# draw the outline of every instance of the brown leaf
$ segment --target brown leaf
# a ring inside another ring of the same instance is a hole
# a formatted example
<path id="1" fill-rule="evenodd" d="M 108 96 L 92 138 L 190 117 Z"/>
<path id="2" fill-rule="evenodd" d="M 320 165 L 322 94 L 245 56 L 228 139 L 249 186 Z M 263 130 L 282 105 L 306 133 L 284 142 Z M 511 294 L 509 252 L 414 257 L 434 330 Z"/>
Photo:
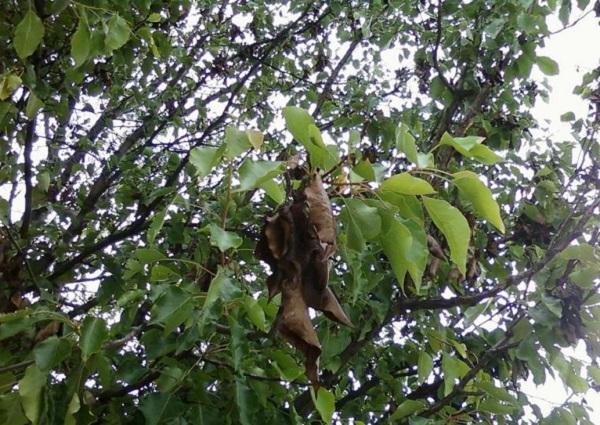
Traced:
<path id="1" fill-rule="evenodd" d="M 440 243 L 432 236 L 431 235 L 427 235 L 427 242 L 428 248 L 431 254 L 438 258 L 442 260 L 445 260 L 446 258 L 442 248 L 441 247 Z"/>
<path id="2" fill-rule="evenodd" d="M 292 237 L 293 225 L 289 211 L 289 207 L 284 206 L 275 216 L 268 218 L 264 230 L 264 234 L 266 238 L 269 250 L 275 259 L 280 259 L 284 257 L 290 248 L 290 243 L 292 243 Z"/>
<path id="3" fill-rule="evenodd" d="M 277 293 L 282 293 L 282 300 L 275 327 L 285 340 L 304 354 L 306 374 L 314 386 L 318 386 L 318 361 L 321 351 L 321 347 L 309 315 L 308 306 L 322 312 L 328 318 L 344 325 L 353 326 L 333 292 L 328 286 L 330 258 L 335 252 L 336 226 L 328 197 L 318 173 L 313 173 L 307 184 L 294 194 L 294 202 L 283 206 L 272 216 L 267 218 L 254 254 L 269 265 L 272 273 L 267 279 L 267 287 L 270 301 Z"/>
<path id="4" fill-rule="evenodd" d="M 328 287 L 321 291 L 315 290 L 313 286 L 304 284 L 303 291 L 306 302 L 308 306 L 324 313 L 329 319 L 350 327 L 354 327 L 352 323 L 342 308 L 334 292 Z"/>
<path id="5" fill-rule="evenodd" d="M 324 253 L 324 258 L 330 258 L 336 250 L 336 226 L 328 196 L 323 186 L 321 176 L 316 172 L 311 175 L 309 184 L 305 186 L 304 193 L 308 207 L 310 224 L 315 231 Z"/>
<path id="6" fill-rule="evenodd" d="M 286 281 L 282 287 L 282 302 L 279 313 L 276 326 L 281 335 L 293 346 L 298 350 L 304 354 L 305 358 L 306 375 L 313 384 L 318 384 L 318 361 L 321 351 L 321 347 L 310 318 L 307 305 L 302 294 L 302 289 L 300 283 L 292 284 Z"/>
<path id="7" fill-rule="evenodd" d="M 37 333 L 35 337 L 35 341 L 38 342 L 42 341 L 59 332 L 61 324 L 59 321 L 54 320 L 51 321 Z"/>

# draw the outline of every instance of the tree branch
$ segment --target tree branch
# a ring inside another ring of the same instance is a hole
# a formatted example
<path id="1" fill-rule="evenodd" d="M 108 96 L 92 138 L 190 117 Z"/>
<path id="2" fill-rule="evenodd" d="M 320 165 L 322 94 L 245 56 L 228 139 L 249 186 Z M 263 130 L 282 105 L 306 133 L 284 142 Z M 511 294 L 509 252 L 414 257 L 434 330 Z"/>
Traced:
<path id="1" fill-rule="evenodd" d="M 24 176 L 25 190 L 24 211 L 20 231 L 21 239 L 27 239 L 27 236 L 31 222 L 32 204 L 33 189 L 32 180 L 32 157 L 31 159 L 33 143 L 35 132 L 35 117 L 27 123 L 25 140 L 24 145 Z"/>

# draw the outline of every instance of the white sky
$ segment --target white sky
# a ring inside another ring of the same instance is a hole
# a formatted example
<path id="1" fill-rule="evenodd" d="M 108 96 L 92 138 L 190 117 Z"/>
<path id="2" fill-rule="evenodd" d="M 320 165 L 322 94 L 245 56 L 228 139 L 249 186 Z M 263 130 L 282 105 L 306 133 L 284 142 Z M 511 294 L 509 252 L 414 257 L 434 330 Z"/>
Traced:
<path id="1" fill-rule="evenodd" d="M 577 119 L 586 117 L 587 113 L 588 103 L 572 93 L 575 86 L 580 84 L 584 74 L 594 69 L 600 65 L 600 29 L 598 19 L 592 13 L 576 25 L 550 37 L 544 48 L 538 50 L 537 54 L 551 57 L 558 62 L 560 70 L 558 75 L 551 77 L 546 77 L 552 89 L 548 103 L 538 100 L 532 112 L 535 118 L 542 124 L 542 120 L 548 120 L 547 126 L 550 134 L 555 136 L 557 142 L 565 140 L 572 140 L 570 133 L 570 124 L 561 122 L 560 116 L 569 111 L 574 112 Z M 543 414 L 548 414 L 553 408 L 562 404 L 570 396 L 570 391 L 564 388 L 562 383 L 548 377 L 546 384 L 537 388 L 530 378 L 523 389 L 541 407 Z M 590 419 L 594 424 L 600 424 L 600 393 L 591 390 L 583 396 L 589 405 L 593 407 L 594 412 Z M 566 350 L 570 355 L 582 361 L 585 366 L 591 363 L 586 354 L 584 345 L 580 343 L 575 350 Z M 549 27 L 554 30 L 559 29 L 562 24 L 554 17 L 549 20 Z M 544 80 L 541 72 L 534 67 L 534 77 L 540 81 Z M 572 397 L 570 401 L 580 400 L 582 397 Z M 578 12 L 574 12 L 574 16 L 580 16 Z"/>

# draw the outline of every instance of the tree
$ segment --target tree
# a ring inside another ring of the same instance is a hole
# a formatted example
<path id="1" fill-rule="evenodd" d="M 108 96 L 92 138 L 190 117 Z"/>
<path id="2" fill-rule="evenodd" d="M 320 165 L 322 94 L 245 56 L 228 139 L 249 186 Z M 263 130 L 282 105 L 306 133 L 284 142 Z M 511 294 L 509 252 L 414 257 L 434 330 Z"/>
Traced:
<path id="1" fill-rule="evenodd" d="M 573 140 L 562 141 L 542 132 L 528 109 L 548 90 L 531 79 L 533 66 L 549 76 L 559 72 L 556 62 L 536 53 L 550 34 L 545 19 L 557 12 L 564 26 L 573 24 L 590 2 L 472 1 L 335 1 L 34 0 L 4 2 L 0 23 L 0 342 L 0 424 L 113 424 L 330 423 L 590 423 L 584 393 L 600 385 L 599 143 L 599 67 L 574 88 L 591 107 L 588 117 L 562 116 L 572 123 Z M 319 170 L 337 223 L 337 251 L 332 252 L 328 283 L 354 327 L 342 326 L 317 313 L 311 320 L 320 344 L 320 369 L 312 387 L 305 374 L 303 350 L 296 350 L 275 332 L 280 296 L 268 301 L 266 282 L 271 272 L 254 252 L 265 222 L 302 190 L 302 174 Z M 545 416 L 521 384 L 530 377 L 539 385 L 550 375 L 559 378 L 575 396 Z M 577 346 L 588 353 L 589 365 L 573 358 L 565 348 Z"/>

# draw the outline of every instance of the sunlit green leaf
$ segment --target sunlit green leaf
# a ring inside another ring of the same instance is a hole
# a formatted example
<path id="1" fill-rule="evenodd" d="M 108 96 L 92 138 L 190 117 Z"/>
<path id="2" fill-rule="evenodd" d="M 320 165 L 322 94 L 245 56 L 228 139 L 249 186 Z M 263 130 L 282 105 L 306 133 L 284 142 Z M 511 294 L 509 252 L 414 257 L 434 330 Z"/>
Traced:
<path id="1" fill-rule="evenodd" d="M 408 173 L 399 173 L 385 180 L 381 185 L 381 192 L 389 191 L 407 195 L 423 195 L 436 193 L 432 186 L 425 180 L 415 177 Z"/>
<path id="2" fill-rule="evenodd" d="M 35 365 L 30 365 L 25 371 L 23 378 L 19 382 L 19 392 L 21 399 L 21 404 L 26 417 L 35 425 L 38 424 L 40 417 L 42 406 L 42 394 L 47 382 L 47 372 L 43 372 Z"/>
<path id="3" fill-rule="evenodd" d="M 500 209 L 497 203 L 494 199 L 491 192 L 484 183 L 480 180 L 476 174 L 468 171 L 464 171 L 453 174 L 453 182 L 459 189 L 461 193 L 472 205 L 475 211 L 480 217 L 485 219 L 504 234 L 505 228 L 500 215 Z"/>
<path id="4" fill-rule="evenodd" d="M 424 205 L 433 222 L 446 238 L 450 251 L 452 260 L 457 266 L 460 272 L 464 275 L 466 274 L 466 267 L 467 253 L 471 236 L 471 231 L 468 222 L 459 210 L 452 206 L 447 201 L 423 197 Z"/>
<path id="5" fill-rule="evenodd" d="M 559 67 L 556 61 L 546 56 L 536 56 L 536 63 L 540 70 L 545 74 L 551 76 L 559 74 Z"/>
<path id="6" fill-rule="evenodd" d="M 239 170 L 239 174 L 240 186 L 238 190 L 245 191 L 255 188 L 279 175 L 284 171 L 285 163 L 280 161 L 257 161 L 247 159 L 242 164 Z"/>
<path id="7" fill-rule="evenodd" d="M 106 51 L 109 54 L 125 45 L 129 39 L 131 34 L 131 30 L 127 21 L 117 14 L 114 14 L 108 22 L 108 29 L 104 39 Z"/>
<path id="8" fill-rule="evenodd" d="M 327 424 L 331 424 L 333 414 L 335 411 L 335 396 L 329 391 L 323 387 L 319 387 L 316 396 L 313 389 L 311 387 L 311 394 L 315 407 L 319 413 L 323 422 Z"/>
<path id="9" fill-rule="evenodd" d="M 212 147 L 198 147 L 191 149 L 189 162 L 196 168 L 196 176 L 203 177 L 209 174 L 210 172 L 219 162 L 223 153 L 223 149 Z"/>
<path id="10" fill-rule="evenodd" d="M 231 159 L 236 157 L 243 153 L 252 147 L 250 140 L 246 131 L 240 130 L 232 126 L 228 126 L 225 130 L 225 144 L 227 148 L 225 155 L 226 158 Z"/>
<path id="11" fill-rule="evenodd" d="M 2 74 L 0 77 L 0 100 L 4 100 L 9 98 L 13 93 L 22 83 L 22 79 L 17 75 L 10 73 L 12 74 Z"/>
<path id="12" fill-rule="evenodd" d="M 279 350 L 272 352 L 271 356 L 274 361 L 274 365 L 279 372 L 282 378 L 289 381 L 292 381 L 296 379 L 304 373 L 303 367 L 299 366 L 293 357 Z"/>
<path id="13" fill-rule="evenodd" d="M 28 9 L 23 18 L 16 27 L 14 38 L 14 47 L 18 55 L 21 59 L 25 59 L 34 53 L 42 40 L 44 35 L 44 26 L 41 20 L 32 9 Z"/>
<path id="14" fill-rule="evenodd" d="M 414 137 L 410 134 L 409 129 L 406 125 L 400 124 L 396 130 L 396 148 L 400 151 L 404 153 L 409 160 L 415 164 L 418 164 L 418 152 L 416 146 Z"/>

